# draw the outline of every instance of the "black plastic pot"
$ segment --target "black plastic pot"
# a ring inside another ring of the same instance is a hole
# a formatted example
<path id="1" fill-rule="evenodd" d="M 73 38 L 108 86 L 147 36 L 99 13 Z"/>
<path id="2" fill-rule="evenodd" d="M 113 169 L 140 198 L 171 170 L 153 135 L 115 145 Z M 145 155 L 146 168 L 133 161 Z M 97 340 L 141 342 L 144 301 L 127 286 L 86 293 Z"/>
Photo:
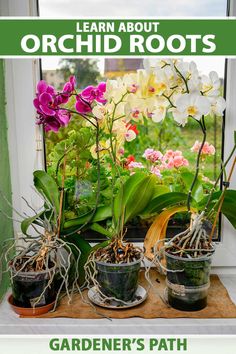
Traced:
<path id="1" fill-rule="evenodd" d="M 96 261 L 96 265 L 98 273 L 97 276 L 97 280 L 99 283 L 101 292 L 108 297 L 113 297 L 120 300 L 128 302 L 133 300 L 136 291 L 138 286 L 138 277 L 140 269 L 142 258 L 132 263 L 116 264 L 107 263 Z"/>
<path id="2" fill-rule="evenodd" d="M 213 254 L 210 255 L 192 259 L 179 257 L 166 252 L 167 269 L 174 271 L 175 272 L 167 271 L 167 283 L 168 301 L 171 306 L 177 309 L 187 311 L 195 311 L 200 310 L 207 306 L 207 295 L 210 282 L 210 274 L 212 258 Z"/>
<path id="3" fill-rule="evenodd" d="M 52 268 L 50 271 L 30 272 L 18 272 L 11 267 L 12 279 L 12 292 L 14 303 L 14 305 L 27 308 L 38 307 L 44 306 L 51 303 L 55 301 L 56 295 L 56 279 L 53 279 L 52 283 L 48 287 L 45 292 L 44 291 L 49 281 L 53 273 Z M 43 296 L 37 304 L 36 303 L 41 296 L 43 292 L 44 292 Z"/>

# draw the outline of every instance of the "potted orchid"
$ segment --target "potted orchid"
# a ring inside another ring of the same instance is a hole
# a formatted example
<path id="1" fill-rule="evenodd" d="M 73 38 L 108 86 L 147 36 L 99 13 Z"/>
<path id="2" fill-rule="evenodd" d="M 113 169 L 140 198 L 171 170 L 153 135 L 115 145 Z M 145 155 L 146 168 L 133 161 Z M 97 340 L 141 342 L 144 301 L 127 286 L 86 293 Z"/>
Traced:
<path id="1" fill-rule="evenodd" d="M 197 152 L 196 170 L 186 196 L 174 195 L 170 196 L 171 209 L 163 211 L 157 218 L 148 233 L 146 242 L 156 240 L 152 245 L 154 254 L 153 261 L 158 263 L 167 273 L 168 301 L 175 308 L 186 310 L 199 310 L 206 306 L 207 289 L 209 288 L 209 282 L 210 266 L 214 250 L 212 239 L 216 223 L 215 221 L 213 227 L 207 224 L 208 218 L 217 208 L 216 217 L 221 209 L 235 227 L 235 220 L 230 214 L 231 203 L 230 198 L 235 195 L 235 191 L 229 191 L 217 192 L 217 196 L 213 196 L 223 172 L 235 151 L 235 144 L 229 157 L 225 163 L 209 194 L 199 203 L 193 198 L 198 189 L 199 166 L 201 158 L 206 152 L 210 153 L 214 150 L 206 141 L 207 134 L 205 120 L 207 115 L 211 114 L 222 115 L 226 103 L 220 94 L 220 80 L 215 72 L 211 72 L 209 77 L 204 76 L 200 77 L 195 64 L 167 60 L 147 69 L 150 73 L 161 79 L 162 91 L 160 95 L 165 103 L 162 107 L 162 111 L 169 110 L 175 121 L 184 126 L 189 119 L 194 119 L 199 125 L 203 136 L 202 141 L 194 143 L 193 150 Z M 170 239 L 166 239 L 165 231 L 167 222 L 170 216 L 179 211 L 183 211 L 181 199 L 186 201 L 186 208 L 190 215 L 190 224 L 188 228 Z M 146 212 L 160 212 L 162 208 L 158 204 L 164 196 L 152 201 Z M 164 208 L 168 207 L 168 195 L 164 195 L 165 199 Z M 161 257 L 165 257 L 165 267 L 160 261 Z M 234 160 L 230 174 L 231 175 L 235 164 Z M 172 197 L 176 197 L 174 204 Z M 155 236 L 152 234 L 157 231 Z"/>
<path id="2" fill-rule="evenodd" d="M 46 131 L 52 130 L 57 133 L 59 128 L 68 124 L 71 119 L 83 120 L 82 125 L 91 129 L 95 138 L 94 144 L 90 148 L 90 152 L 97 170 L 97 183 L 95 191 L 96 201 L 92 210 L 76 218 L 65 219 L 64 208 L 60 224 L 60 235 L 67 242 L 73 234 L 80 238 L 80 233 L 88 227 L 106 236 L 107 240 L 104 245 L 100 245 L 91 253 L 85 266 L 87 285 L 92 281 L 102 300 L 113 299 L 124 302 L 133 300 L 137 287 L 139 269 L 142 258 L 142 250 L 124 241 L 125 231 L 124 225 L 132 218 L 142 212 L 151 199 L 156 181 L 156 177 L 139 172 L 132 176 L 128 173 L 121 175 L 122 167 L 120 159 L 124 142 L 133 140 L 136 136 L 135 126 L 131 124 L 130 120 L 124 112 L 125 98 L 130 92 L 120 93 L 118 88 L 101 83 L 97 87 L 89 86 L 80 92 L 76 91 L 74 78 L 72 76 L 69 82 L 65 84 L 62 92 L 57 92 L 43 81 L 39 81 L 37 96 L 34 102 L 38 115 L 38 124 L 43 124 Z M 101 170 L 103 162 L 107 164 L 110 170 L 110 182 L 112 191 L 111 204 L 106 206 L 100 205 L 101 189 Z M 58 170 L 62 162 L 63 182 L 61 186 L 61 205 L 65 205 L 66 189 L 65 191 L 66 162 L 70 152 L 78 147 L 74 141 L 71 146 L 65 147 L 63 157 L 59 161 Z M 99 223 L 108 217 L 112 220 L 109 228 L 105 228 Z M 116 100 L 112 99 L 113 91 L 116 96 Z"/>
<path id="3" fill-rule="evenodd" d="M 57 186 L 53 178 L 44 171 L 34 171 L 34 189 L 40 198 L 43 205 L 40 209 L 35 210 L 25 198 L 23 198 L 29 210 L 34 215 L 30 216 L 21 215 L 18 211 L 14 209 L 18 216 L 21 217 L 21 227 L 22 235 L 19 240 L 13 239 L 8 239 L 2 247 L 1 254 L 1 260 L 4 256 L 7 266 L 7 271 L 10 271 L 10 277 L 12 289 L 12 294 L 9 298 L 9 302 L 14 311 L 20 315 L 27 316 L 38 316 L 56 308 L 59 302 L 62 291 L 67 293 L 69 303 L 70 302 L 74 291 L 78 286 L 78 264 L 81 252 L 76 245 L 64 241 L 60 236 L 60 221 L 61 217 L 60 194 Z M 72 267 L 74 269 L 73 278 L 70 275 Z M 11 204 L 5 199 L 8 204 Z"/>

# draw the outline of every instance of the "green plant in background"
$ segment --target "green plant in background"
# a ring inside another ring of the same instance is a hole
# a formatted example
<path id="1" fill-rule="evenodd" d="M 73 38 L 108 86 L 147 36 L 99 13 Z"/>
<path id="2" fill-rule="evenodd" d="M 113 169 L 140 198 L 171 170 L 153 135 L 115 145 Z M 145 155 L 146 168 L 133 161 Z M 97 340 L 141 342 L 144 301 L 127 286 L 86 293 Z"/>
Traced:
<path id="1" fill-rule="evenodd" d="M 160 122 L 158 125 L 150 119 L 144 119 L 144 124 L 142 123 L 137 124 L 137 128 L 139 132 L 138 138 L 134 140 L 128 144 L 126 144 L 125 150 L 127 155 L 134 155 L 137 160 L 141 158 L 143 153 L 147 147 L 150 147 L 163 152 L 169 149 L 177 149 L 185 145 L 185 139 L 183 142 L 182 132 L 181 128 L 175 123 L 171 117 L 166 117 L 164 121 Z"/>
<path id="2" fill-rule="evenodd" d="M 149 147 L 160 151 L 164 154 L 168 149 L 184 151 L 184 157 L 188 160 L 190 169 L 194 171 L 195 165 L 195 161 L 196 155 L 190 150 L 193 145 L 193 136 L 198 136 L 200 132 L 198 124 L 194 121 L 190 121 L 188 125 L 183 128 L 175 123 L 171 117 L 168 116 L 157 125 L 150 119 L 148 120 L 144 120 L 145 124 L 137 124 L 137 128 L 139 132 L 138 138 L 129 143 L 125 143 L 125 156 L 133 155 L 137 161 L 142 161 L 142 155 L 146 148 Z M 207 156 L 204 162 L 200 167 L 200 172 L 206 179 L 202 181 L 204 184 L 206 189 L 210 189 L 212 184 L 207 180 L 214 181 L 220 170 L 221 158 L 222 125 L 222 122 L 215 116 L 213 120 L 211 117 L 206 117 L 206 125 L 208 132 L 208 142 L 215 147 L 215 153 Z"/>
<path id="3" fill-rule="evenodd" d="M 59 63 L 60 71 L 62 71 L 64 78 L 65 82 L 68 81 L 70 76 L 74 75 L 76 79 L 78 87 L 82 89 L 83 88 L 89 85 L 96 85 L 99 81 L 100 77 L 100 73 L 98 69 L 97 62 L 96 60 L 90 59 L 77 59 L 72 58 L 70 59 L 61 59 Z"/>

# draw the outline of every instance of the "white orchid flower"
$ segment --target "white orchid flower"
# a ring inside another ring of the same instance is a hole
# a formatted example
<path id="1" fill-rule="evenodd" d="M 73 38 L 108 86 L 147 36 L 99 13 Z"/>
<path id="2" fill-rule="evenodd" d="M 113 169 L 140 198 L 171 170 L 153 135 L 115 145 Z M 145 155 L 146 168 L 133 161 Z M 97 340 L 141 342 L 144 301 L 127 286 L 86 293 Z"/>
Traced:
<path id="1" fill-rule="evenodd" d="M 154 108 L 151 113 L 151 117 L 154 122 L 158 122 L 162 121 L 165 117 L 167 112 L 167 108 L 169 105 L 169 101 L 164 97 L 157 97 L 155 101 L 155 105 Z"/>
<path id="2" fill-rule="evenodd" d="M 121 143 L 125 141 L 125 140 L 129 142 L 135 139 L 137 135 L 136 134 L 133 128 L 135 127 L 130 124 L 128 124 L 124 121 L 122 120 L 118 120 L 114 122 L 113 127 L 113 131 L 112 129 L 113 134 L 116 134 L 118 143 Z"/>
<path id="3" fill-rule="evenodd" d="M 209 73 L 209 77 L 205 75 L 204 74 L 201 79 L 202 85 L 201 90 L 205 96 L 219 96 L 220 92 L 220 87 L 221 85 L 220 80 L 217 73 L 214 71 L 213 71 Z"/>
<path id="4" fill-rule="evenodd" d="M 138 84 L 140 89 L 138 92 L 138 96 L 141 98 L 145 99 L 159 95 L 162 95 L 164 92 L 168 87 L 168 83 L 167 78 L 166 78 L 164 73 L 159 68 L 160 72 L 158 76 L 156 73 L 156 68 L 154 73 L 154 70 L 149 73 L 148 73 L 144 70 L 138 70 Z"/>
<path id="5" fill-rule="evenodd" d="M 179 98 L 184 94 L 178 90 L 175 90 L 170 99 L 174 107 L 175 105 L 176 107 L 176 103 Z"/>
<path id="6" fill-rule="evenodd" d="M 114 102 L 106 104 L 106 108 L 107 112 L 115 118 L 125 117 L 125 108 L 126 102 L 123 102 L 123 101 L 115 105 L 115 103 Z"/>
<path id="7" fill-rule="evenodd" d="M 128 92 L 131 93 L 136 93 L 138 89 L 138 77 L 137 73 L 132 73 L 124 75 L 123 80 L 124 85 L 125 85 Z"/>
<path id="8" fill-rule="evenodd" d="M 224 111 L 226 107 L 226 102 L 224 98 L 220 96 L 219 97 L 210 99 L 211 103 L 211 110 L 210 114 L 213 115 L 222 116 Z"/>
<path id="9" fill-rule="evenodd" d="M 189 92 L 193 92 L 197 91 L 200 92 L 201 88 L 201 83 L 198 72 L 193 72 L 190 76 L 190 77 L 187 83 L 189 91 Z"/>
<path id="10" fill-rule="evenodd" d="M 185 126 L 188 120 L 188 116 L 186 116 L 185 112 L 181 112 L 176 108 L 170 108 L 169 111 L 172 112 L 173 117 L 174 119 L 179 125 L 184 126 Z"/>
<path id="11" fill-rule="evenodd" d="M 143 61 L 143 67 L 146 72 L 149 72 L 155 69 L 158 65 L 157 61 L 155 60 L 157 59 L 151 58 L 145 58 Z"/>
<path id="12" fill-rule="evenodd" d="M 129 130 L 129 128 L 125 134 L 125 138 L 127 142 L 130 142 L 136 138 L 136 134 L 133 130 Z"/>
<path id="13" fill-rule="evenodd" d="M 108 154 L 110 147 L 110 141 L 108 140 L 106 141 L 100 141 L 98 147 L 99 154 L 100 158 L 107 154 Z M 91 154 L 94 159 L 97 159 L 97 146 L 95 143 L 92 147 L 91 145 L 90 152 Z"/>
<path id="14" fill-rule="evenodd" d="M 127 122 L 131 120 L 132 119 L 136 120 L 141 119 L 145 108 L 144 101 L 133 94 L 130 94 L 127 99 L 127 101 L 124 108 L 126 119 Z"/>
<path id="15" fill-rule="evenodd" d="M 118 103 L 122 98 L 122 97 L 127 91 L 122 79 L 120 78 L 116 79 L 118 80 L 107 80 L 106 87 L 106 91 L 104 95 L 104 98 L 109 102 L 114 101 L 112 102 Z"/>
<path id="16" fill-rule="evenodd" d="M 155 71 L 156 78 L 155 95 L 157 95 L 159 96 L 166 92 L 169 88 L 170 77 L 172 76 L 172 71 L 170 67 L 168 66 L 162 69 L 158 68 Z"/>
<path id="17" fill-rule="evenodd" d="M 186 62 L 183 61 L 176 63 L 176 67 L 184 78 L 188 80 L 190 80 L 192 76 L 199 76 L 196 63 L 192 61 L 190 62 Z"/>
<path id="18" fill-rule="evenodd" d="M 93 115 L 99 120 L 103 120 L 105 117 L 107 113 L 107 110 L 105 106 L 99 104 L 95 106 L 94 107 L 92 110 Z"/>
<path id="19" fill-rule="evenodd" d="M 191 63 L 182 61 L 175 64 L 176 68 L 173 69 L 174 74 L 176 79 L 175 80 L 175 86 L 178 86 L 177 90 L 179 91 L 180 88 L 186 91 L 186 85 L 183 79 L 184 78 L 187 82 L 188 90 L 189 92 L 200 91 L 201 85 L 201 83 L 199 77 L 199 73 L 197 69 L 196 63 L 192 61 L 190 62 Z"/>
<path id="20" fill-rule="evenodd" d="M 174 109 L 173 114 L 173 115 L 176 120 L 181 118 L 182 119 L 186 118 L 190 116 L 198 120 L 200 120 L 201 116 L 204 115 L 208 114 L 210 111 L 210 106 L 211 108 L 210 102 L 207 97 L 202 96 L 196 92 L 197 93 L 184 94 L 180 96 L 179 97 L 176 101 L 176 112 Z"/>
<path id="21" fill-rule="evenodd" d="M 156 62 L 156 67 L 163 68 L 168 66 L 172 68 L 173 69 L 176 64 L 183 61 L 182 59 L 172 59 L 166 58 L 162 58 Z"/>
<path id="22" fill-rule="evenodd" d="M 112 133 L 116 134 L 117 136 L 121 136 L 123 137 L 127 131 L 126 124 L 127 123 L 122 120 L 116 120 L 113 124 Z"/>

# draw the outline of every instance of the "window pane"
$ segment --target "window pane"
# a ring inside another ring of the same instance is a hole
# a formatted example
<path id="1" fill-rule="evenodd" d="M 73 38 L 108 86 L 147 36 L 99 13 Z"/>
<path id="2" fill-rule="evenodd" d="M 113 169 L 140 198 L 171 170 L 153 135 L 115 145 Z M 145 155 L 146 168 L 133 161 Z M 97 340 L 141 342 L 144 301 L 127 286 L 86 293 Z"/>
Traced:
<path id="1" fill-rule="evenodd" d="M 171 17 L 192 16 L 200 16 L 204 17 L 209 16 L 225 16 L 226 14 L 227 0 L 179 0 L 175 1 L 171 0 L 148 0 L 144 1 L 130 0 L 99 0 L 101 1 L 93 0 L 50 0 L 39 0 L 40 12 L 40 16 L 45 17 L 63 17 L 102 17 L 119 17 L 126 18 L 138 16 L 142 17 L 165 16 Z"/>
<path id="2" fill-rule="evenodd" d="M 63 1 L 59 0 L 39 0 L 40 16 L 45 17 L 65 18 L 70 17 L 114 17 L 129 18 L 137 16 L 143 17 L 174 16 L 178 17 L 183 16 L 226 16 L 227 0 L 196 0 L 192 1 L 182 0 L 174 2 L 170 0 L 163 1 L 153 0 L 142 2 L 121 0 L 117 1 L 103 0 L 99 1 L 93 0 L 80 1 L 74 0 Z M 116 78 L 126 73 L 133 72 L 142 67 L 142 58 L 138 59 L 127 58 L 121 59 L 104 58 L 83 60 L 79 59 L 62 60 L 56 57 L 42 59 L 43 78 L 59 91 L 69 74 L 75 74 L 80 88 L 83 88 L 100 80 Z M 196 160 L 196 154 L 191 150 L 196 140 L 201 140 L 201 134 L 198 124 L 192 121 L 182 129 L 171 121 L 167 119 L 159 124 L 150 122 L 149 126 L 138 125 L 139 135 L 137 139 L 125 145 L 125 156 L 134 155 L 136 160 L 142 162 L 144 150 L 148 148 L 153 148 L 159 150 L 164 154 L 169 149 L 183 151 L 183 155 L 189 162 L 190 168 L 194 168 Z M 215 147 L 215 154 L 207 157 L 201 166 L 201 173 L 204 179 L 204 187 L 208 190 L 215 179 L 219 170 L 222 157 L 222 120 L 217 117 L 207 117 L 206 122 L 208 133 L 207 142 Z M 216 71 L 221 79 L 223 95 L 225 58 L 187 57 L 186 61 L 195 61 L 201 74 L 207 74 L 211 71 Z M 56 157 L 55 148 L 60 149 L 60 142 L 68 132 L 68 128 L 61 130 L 60 134 L 46 133 L 46 154 L 48 171 L 54 171 Z M 83 191 L 80 200 L 80 205 L 73 204 L 70 210 L 74 213 L 76 207 L 78 213 L 86 210 L 86 198 L 89 188 L 85 181 L 79 184 L 74 180 L 79 179 L 81 166 L 79 161 L 74 160 L 74 172 L 76 177 L 69 180 L 73 190 Z M 145 235 L 145 231 L 138 234 L 140 229 L 135 228 L 135 238 Z M 178 215 L 172 222 L 172 226 L 187 220 L 178 220 Z M 82 171 L 86 177 L 87 179 L 86 171 Z"/>

